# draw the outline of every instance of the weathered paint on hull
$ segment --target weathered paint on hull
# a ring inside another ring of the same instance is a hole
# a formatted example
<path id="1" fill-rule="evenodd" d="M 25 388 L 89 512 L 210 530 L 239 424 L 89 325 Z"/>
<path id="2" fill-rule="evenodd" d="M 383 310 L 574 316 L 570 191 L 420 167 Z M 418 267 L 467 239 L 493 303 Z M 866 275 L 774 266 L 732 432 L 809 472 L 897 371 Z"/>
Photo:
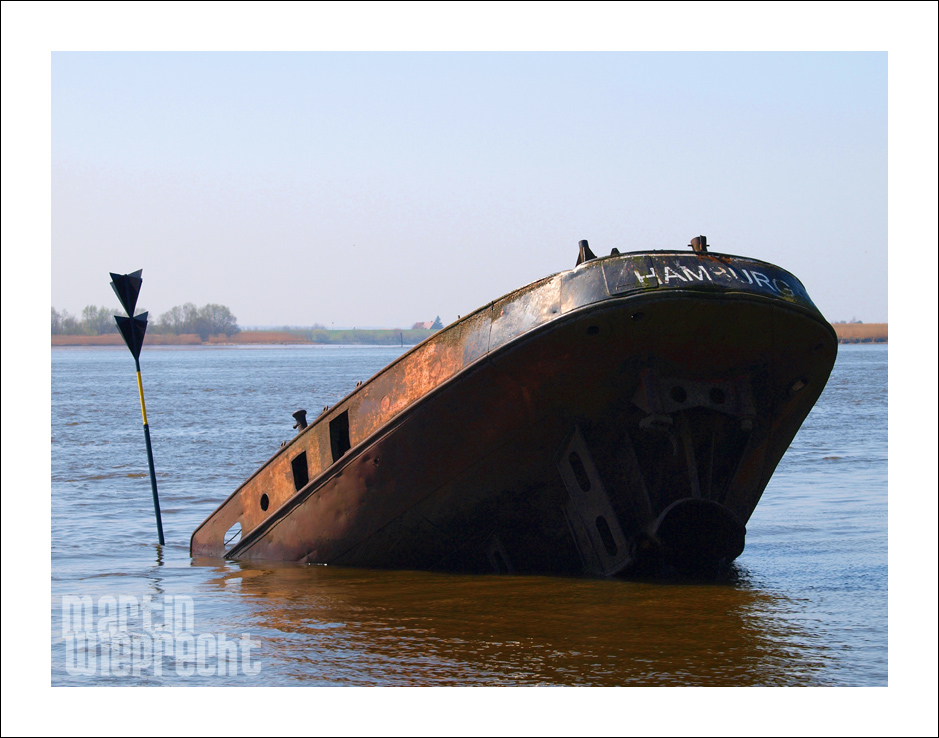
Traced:
<path id="1" fill-rule="evenodd" d="M 597 259 L 514 292 L 436 334 L 384 370 L 302 432 L 243 485 L 193 535 L 191 554 L 378 567 L 606 575 L 667 564 L 683 570 L 710 570 L 742 552 L 746 524 L 778 462 L 826 383 L 838 348 L 835 336 L 794 277 L 771 265 L 720 255 L 652 252 Z M 241 541 L 226 551 L 223 535 L 235 522 L 242 525 Z"/>

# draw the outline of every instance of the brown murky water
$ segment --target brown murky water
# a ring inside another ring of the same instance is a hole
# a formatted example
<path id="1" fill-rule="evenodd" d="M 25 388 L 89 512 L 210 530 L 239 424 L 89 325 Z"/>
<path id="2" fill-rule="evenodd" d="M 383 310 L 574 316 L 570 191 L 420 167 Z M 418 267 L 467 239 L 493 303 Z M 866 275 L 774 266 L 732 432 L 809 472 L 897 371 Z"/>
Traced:
<path id="1" fill-rule="evenodd" d="M 318 567 L 240 568 L 219 570 L 211 582 L 227 592 L 239 593 L 270 658 L 270 669 L 301 683 L 366 684 L 508 685 L 555 684 L 616 686 L 625 685 L 687 685 L 824 684 L 826 653 L 816 647 L 814 634 L 800 623 L 798 604 L 739 583 L 712 585 L 492 576 L 465 577 L 413 572 L 379 572 Z"/>

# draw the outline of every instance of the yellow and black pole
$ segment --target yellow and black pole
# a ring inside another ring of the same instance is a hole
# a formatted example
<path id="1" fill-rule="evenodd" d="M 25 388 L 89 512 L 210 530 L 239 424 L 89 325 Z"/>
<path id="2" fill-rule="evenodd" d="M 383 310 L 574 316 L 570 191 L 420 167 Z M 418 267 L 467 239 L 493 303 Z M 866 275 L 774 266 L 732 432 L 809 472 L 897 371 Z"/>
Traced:
<path id="1" fill-rule="evenodd" d="M 114 316 L 126 344 L 134 357 L 147 452 L 152 493 L 160 546 L 164 544 L 164 538 L 153 459 L 151 438 L 147 418 L 139 360 L 139 356 L 143 343 L 147 325 L 147 312 L 134 316 L 134 311 L 142 282 L 142 269 L 133 273 L 124 275 L 110 274 L 112 280 L 111 285 L 129 317 Z"/>

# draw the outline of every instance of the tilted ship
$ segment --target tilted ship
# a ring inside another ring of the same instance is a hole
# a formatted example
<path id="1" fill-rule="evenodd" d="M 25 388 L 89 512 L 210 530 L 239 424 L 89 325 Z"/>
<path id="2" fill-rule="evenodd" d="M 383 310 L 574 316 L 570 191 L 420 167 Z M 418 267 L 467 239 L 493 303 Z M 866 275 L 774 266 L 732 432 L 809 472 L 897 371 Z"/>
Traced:
<path id="1" fill-rule="evenodd" d="M 826 384 L 837 354 L 837 337 L 795 276 L 774 265 L 750 258 L 709 252 L 704 236 L 692 240 L 693 251 L 658 250 L 596 256 L 582 240 L 576 267 L 529 284 L 476 310 L 417 345 L 307 425 L 303 411 L 295 413 L 299 432 L 227 498 L 191 536 L 191 556 L 286 561 L 368 567 L 607 576 L 676 570 L 683 573 L 713 573 L 743 552 L 747 523 L 779 461 Z"/>

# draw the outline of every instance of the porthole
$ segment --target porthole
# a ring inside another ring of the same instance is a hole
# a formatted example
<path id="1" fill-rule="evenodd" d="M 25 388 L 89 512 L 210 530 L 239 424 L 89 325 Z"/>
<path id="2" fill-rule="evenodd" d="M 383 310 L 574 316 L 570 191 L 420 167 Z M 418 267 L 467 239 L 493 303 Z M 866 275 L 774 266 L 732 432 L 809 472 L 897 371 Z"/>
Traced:
<path id="1" fill-rule="evenodd" d="M 596 518 L 595 524 L 605 549 L 609 556 L 615 556 L 617 551 L 617 547 L 610 527 L 605 517 L 601 515 Z"/>
<path id="2" fill-rule="evenodd" d="M 575 450 L 569 454 L 568 460 L 578 484 L 584 492 L 588 492 L 591 488 L 589 476 L 581 458 Z"/>

